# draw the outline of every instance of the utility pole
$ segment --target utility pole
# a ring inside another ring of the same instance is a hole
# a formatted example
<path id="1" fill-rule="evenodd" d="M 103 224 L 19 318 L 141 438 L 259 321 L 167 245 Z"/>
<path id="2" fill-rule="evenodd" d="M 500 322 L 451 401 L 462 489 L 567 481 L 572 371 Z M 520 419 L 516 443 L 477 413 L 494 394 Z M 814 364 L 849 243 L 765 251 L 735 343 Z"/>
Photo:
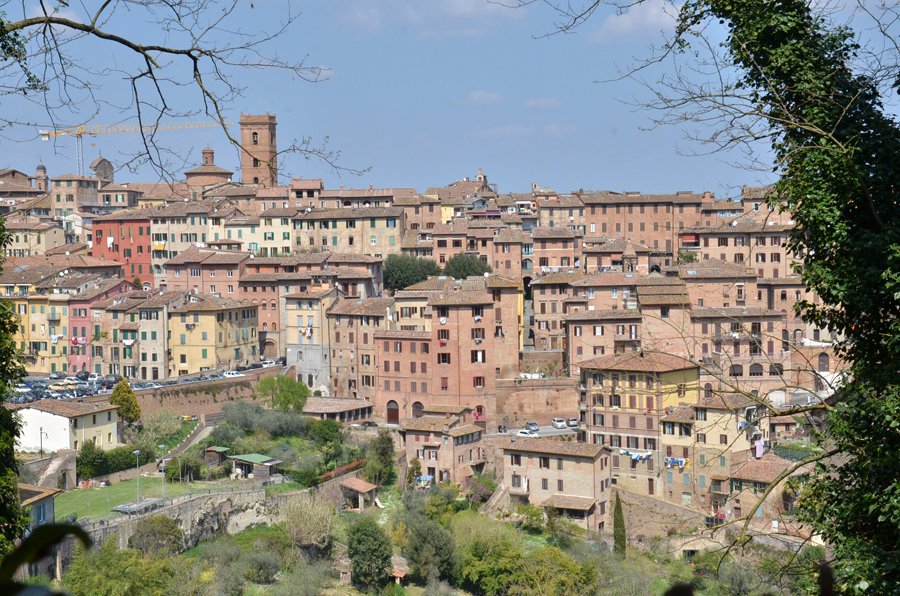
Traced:
<path id="1" fill-rule="evenodd" d="M 137 449 L 132 452 L 136 457 L 136 482 L 137 480 L 136 489 L 136 494 L 137 496 L 136 501 L 140 501 L 140 479 L 139 460 L 139 456 L 141 452 L 141 449 Z"/>

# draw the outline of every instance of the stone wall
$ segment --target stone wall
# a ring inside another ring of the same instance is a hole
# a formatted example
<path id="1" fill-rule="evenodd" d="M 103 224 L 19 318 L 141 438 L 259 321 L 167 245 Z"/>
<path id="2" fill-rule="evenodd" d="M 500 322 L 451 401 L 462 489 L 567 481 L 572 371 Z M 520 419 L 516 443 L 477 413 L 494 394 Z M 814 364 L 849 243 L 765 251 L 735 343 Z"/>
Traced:
<path id="1" fill-rule="evenodd" d="M 614 488 L 614 492 L 621 498 L 629 545 L 639 548 L 649 546 L 651 538 L 655 536 L 665 536 L 676 533 L 694 533 L 705 528 L 702 514 L 696 511 L 651 497 L 637 494 Z M 610 506 L 613 507 L 615 502 L 615 494 L 610 494 Z"/>
<path id="2" fill-rule="evenodd" d="M 578 416 L 578 384 L 577 379 L 566 377 L 533 380 L 519 379 L 498 379 L 496 391 L 496 418 L 492 422 L 496 424 L 503 424 L 511 428 L 523 426 L 525 422 L 533 420 L 541 424 L 549 424 L 552 418 L 559 416 L 566 418 Z"/>
<path id="3" fill-rule="evenodd" d="M 278 367 L 246 371 L 247 376 L 230 379 L 221 379 L 213 381 L 167 386 L 157 389 L 149 389 L 135 392 L 142 414 L 154 413 L 164 409 L 179 415 L 196 416 L 202 418 L 207 414 L 214 414 L 220 412 L 223 404 L 235 401 L 253 401 L 255 388 L 261 378 L 278 374 L 283 370 Z M 84 402 L 108 402 L 109 395 L 85 398 Z"/>

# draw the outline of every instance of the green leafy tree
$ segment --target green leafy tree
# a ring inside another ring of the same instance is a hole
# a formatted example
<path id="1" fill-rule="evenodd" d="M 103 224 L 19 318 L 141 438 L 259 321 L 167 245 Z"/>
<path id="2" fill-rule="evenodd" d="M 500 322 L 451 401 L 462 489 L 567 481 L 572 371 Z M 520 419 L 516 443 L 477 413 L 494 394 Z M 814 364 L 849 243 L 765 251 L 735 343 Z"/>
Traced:
<path id="1" fill-rule="evenodd" d="M 138 521 L 128 541 L 129 548 L 138 550 L 146 555 L 157 556 L 166 556 L 180 552 L 184 543 L 184 534 L 181 528 L 174 519 L 165 515 L 152 515 Z"/>
<path id="2" fill-rule="evenodd" d="M 459 573 L 463 586 L 471 592 L 493 596 L 508 593 L 518 574 L 524 559 L 521 539 L 512 528 L 505 524 L 473 512 L 465 512 L 453 517 L 451 524 L 451 532 L 455 540 L 459 563 Z"/>
<path id="3" fill-rule="evenodd" d="M 402 289 L 425 280 L 430 276 L 440 275 L 440 269 L 434 260 L 415 257 L 410 255 L 390 254 L 384 264 L 384 284 L 387 289 L 394 291 Z"/>
<path id="4" fill-rule="evenodd" d="M 88 550 L 80 549 L 63 577 L 63 587 L 74 596 L 90 596 L 101 594 L 113 596 L 161 594 L 167 593 L 167 583 L 172 571 L 173 560 L 153 557 L 145 557 L 140 551 L 129 549 L 118 550 L 115 539 L 108 539 L 101 547 Z"/>
<path id="5" fill-rule="evenodd" d="M 283 412 L 302 412 L 310 393 L 309 389 L 303 382 L 281 375 L 263 378 L 256 386 L 256 395 L 270 404 L 273 409 Z"/>
<path id="6" fill-rule="evenodd" d="M 448 580 L 454 578 L 456 565 L 455 546 L 453 539 L 449 532 L 421 513 L 415 513 L 404 516 L 406 541 L 402 551 L 410 565 L 412 576 L 421 583 L 440 580 Z"/>
<path id="7" fill-rule="evenodd" d="M 456 279 L 463 279 L 472 276 L 480 276 L 491 271 L 490 266 L 478 257 L 467 253 L 460 253 L 447 260 L 444 270 L 445 274 Z"/>
<path id="8" fill-rule="evenodd" d="M 118 415 L 120 419 L 129 424 L 133 424 L 140 419 L 141 411 L 135 393 L 126 379 L 117 382 L 110 399 L 110 404 L 116 406 Z"/>
<path id="9" fill-rule="evenodd" d="M 22 375 L 24 371 L 19 358 L 19 352 L 13 338 L 18 326 L 18 318 L 8 303 L 4 303 L 0 305 L 0 556 L 10 551 L 15 540 L 22 536 L 29 523 L 28 516 L 20 507 L 15 450 L 15 444 L 20 431 L 20 420 L 15 412 L 2 406 L 10 397 L 10 389 Z M 8 237 L 0 221 L 0 247 L 8 242 Z"/>
<path id="10" fill-rule="evenodd" d="M 371 588 L 377 588 L 383 586 L 387 581 L 389 576 L 391 563 L 391 544 L 386 534 L 374 520 L 367 516 L 362 516 L 349 528 L 348 545 L 348 551 L 351 561 L 351 568 L 353 580 L 358 584 Z"/>
<path id="11" fill-rule="evenodd" d="M 421 462 L 418 458 L 414 458 L 409 463 L 407 471 L 406 483 L 408 489 L 415 488 L 416 478 L 421 475 L 422 467 Z"/>
<path id="12" fill-rule="evenodd" d="M 550 546 L 538 549 L 529 553 L 513 579 L 512 593 L 524 595 L 534 595 L 553 594 L 557 595 L 574 594 L 591 594 L 596 592 L 598 576 L 596 568 L 588 562 L 579 563 L 558 548 Z"/>
<path id="13" fill-rule="evenodd" d="M 314 420 L 309 423 L 306 430 L 308 437 L 314 441 L 319 447 L 330 444 L 337 444 L 341 443 L 343 439 L 341 423 L 333 419 L 323 419 L 321 420 Z"/>
<path id="14" fill-rule="evenodd" d="M 387 484 L 392 480 L 394 471 L 394 442 L 390 433 L 383 428 L 369 444 L 366 451 L 366 465 L 365 470 L 366 476 L 370 482 L 381 485 Z"/>
<path id="15" fill-rule="evenodd" d="M 613 527 L 614 539 L 614 553 L 621 558 L 625 558 L 627 546 L 627 536 L 623 509 L 619 494 L 617 491 L 614 509 Z"/>

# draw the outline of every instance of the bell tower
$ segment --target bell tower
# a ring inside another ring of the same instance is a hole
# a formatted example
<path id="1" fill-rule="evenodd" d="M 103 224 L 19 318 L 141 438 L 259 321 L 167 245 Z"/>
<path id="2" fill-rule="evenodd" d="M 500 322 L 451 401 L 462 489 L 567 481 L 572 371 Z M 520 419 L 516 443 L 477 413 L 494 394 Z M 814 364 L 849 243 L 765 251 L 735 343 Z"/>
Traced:
<path id="1" fill-rule="evenodd" d="M 239 122 L 241 135 L 240 141 L 244 149 L 240 151 L 241 175 L 243 184 L 259 184 L 264 187 L 270 188 L 276 186 L 278 182 L 276 131 L 276 116 L 272 114 L 257 115 L 241 114 Z"/>

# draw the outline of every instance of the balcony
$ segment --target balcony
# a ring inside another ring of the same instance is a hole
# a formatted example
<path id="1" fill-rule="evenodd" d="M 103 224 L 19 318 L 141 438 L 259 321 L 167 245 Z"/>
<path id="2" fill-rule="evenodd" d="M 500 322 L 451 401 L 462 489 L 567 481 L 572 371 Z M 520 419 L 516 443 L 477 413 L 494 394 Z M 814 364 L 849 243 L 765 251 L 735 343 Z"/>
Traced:
<path id="1" fill-rule="evenodd" d="M 53 311 L 51 311 L 47 316 L 47 318 L 48 322 L 59 321 L 61 320 L 61 314 L 57 312 Z"/>
<path id="2" fill-rule="evenodd" d="M 710 492 L 715 494 L 724 495 L 729 495 L 730 491 L 727 480 L 713 480 L 710 485 Z"/>

